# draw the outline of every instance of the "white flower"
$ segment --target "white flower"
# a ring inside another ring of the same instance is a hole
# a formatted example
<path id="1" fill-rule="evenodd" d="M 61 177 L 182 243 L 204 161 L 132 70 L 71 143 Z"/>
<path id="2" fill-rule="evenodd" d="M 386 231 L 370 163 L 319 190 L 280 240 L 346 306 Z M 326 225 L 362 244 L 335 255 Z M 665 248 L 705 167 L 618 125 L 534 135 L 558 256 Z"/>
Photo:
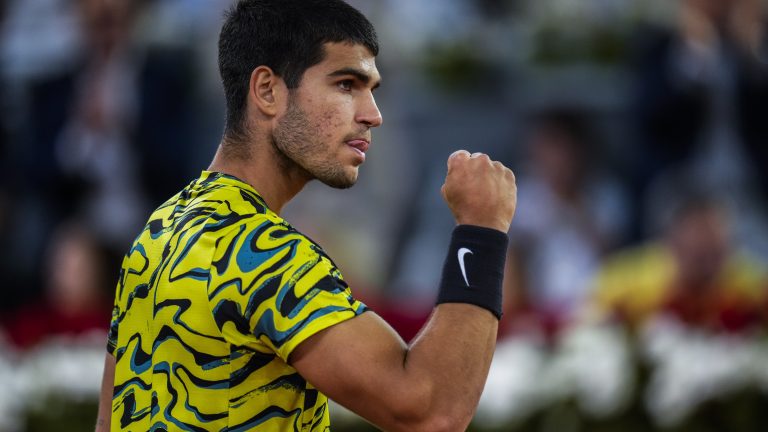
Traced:
<path id="1" fill-rule="evenodd" d="M 628 402 L 634 379 L 634 367 L 630 354 L 629 346 L 626 336 L 618 326 L 585 324 L 566 330 L 561 337 L 560 344 L 551 363 L 548 374 L 551 378 L 551 384 L 560 386 L 564 395 L 574 397 L 583 411 L 596 416 L 607 416 L 618 411 Z"/>
<path id="2" fill-rule="evenodd" d="M 546 404 L 547 398 L 540 386 L 540 378 L 543 372 L 545 358 L 545 354 L 539 344 L 531 340 L 520 338 L 510 338 L 498 344 L 491 365 L 487 381 L 479 403 L 476 421 L 488 426 L 502 425 L 512 419 L 523 418 Z"/>
<path id="3" fill-rule="evenodd" d="M 659 426 L 670 427 L 682 421 L 704 402 L 728 395 L 747 386 L 753 382 L 766 383 L 768 358 L 766 347 L 748 336 L 729 334 L 716 334 L 697 328 L 687 327 L 676 321 L 668 318 L 660 318 L 652 322 L 643 329 L 642 345 L 653 372 L 645 394 L 645 404 Z"/>

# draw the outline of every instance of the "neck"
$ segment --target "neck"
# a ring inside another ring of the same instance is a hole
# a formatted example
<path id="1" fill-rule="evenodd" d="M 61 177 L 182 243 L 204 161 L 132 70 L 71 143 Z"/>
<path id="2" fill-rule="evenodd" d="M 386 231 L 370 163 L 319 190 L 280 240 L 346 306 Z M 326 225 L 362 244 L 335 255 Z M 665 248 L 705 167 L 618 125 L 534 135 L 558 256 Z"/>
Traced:
<path id="1" fill-rule="evenodd" d="M 227 146 L 231 145 L 225 137 L 220 144 L 208 170 L 231 175 L 240 179 L 252 186 L 265 201 L 270 210 L 279 215 L 284 207 L 311 179 L 306 172 L 297 167 L 286 167 L 285 163 L 267 140 L 260 140 L 260 144 L 248 143 L 249 151 L 240 153 L 227 151 Z"/>

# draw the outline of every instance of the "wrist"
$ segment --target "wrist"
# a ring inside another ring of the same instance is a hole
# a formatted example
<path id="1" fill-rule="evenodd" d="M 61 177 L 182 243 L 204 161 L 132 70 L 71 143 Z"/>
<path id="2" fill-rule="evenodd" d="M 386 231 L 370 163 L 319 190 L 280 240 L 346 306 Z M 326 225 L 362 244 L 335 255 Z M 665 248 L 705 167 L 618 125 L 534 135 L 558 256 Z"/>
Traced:
<path id="1" fill-rule="evenodd" d="M 502 314 L 502 285 L 508 238 L 506 233 L 492 227 L 462 224 L 454 229 L 447 256 L 444 264 L 443 271 L 437 303 L 466 303 L 475 305 L 491 311 L 499 320 Z"/>
<path id="2" fill-rule="evenodd" d="M 457 218 L 456 222 L 457 226 L 471 226 L 499 231 L 506 235 L 509 230 L 510 223 L 507 223 L 503 221 L 470 219 L 464 218 L 463 219 Z"/>

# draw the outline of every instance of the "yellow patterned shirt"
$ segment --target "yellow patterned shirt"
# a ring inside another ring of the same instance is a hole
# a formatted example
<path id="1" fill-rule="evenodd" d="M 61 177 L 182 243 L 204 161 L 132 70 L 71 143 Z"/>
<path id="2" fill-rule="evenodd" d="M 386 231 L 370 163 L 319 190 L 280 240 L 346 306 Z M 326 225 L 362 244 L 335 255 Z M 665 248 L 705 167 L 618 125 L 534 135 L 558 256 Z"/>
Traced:
<path id="1" fill-rule="evenodd" d="M 112 431 L 323 431 L 329 429 L 327 398 L 306 382 L 288 362 L 291 352 L 303 341 L 319 331 L 363 313 L 367 307 L 353 298 L 337 267 L 321 248 L 270 210 L 252 187 L 234 177 L 207 171 L 155 211 L 124 259 L 117 287 L 108 347 L 116 359 L 112 422 Z"/>

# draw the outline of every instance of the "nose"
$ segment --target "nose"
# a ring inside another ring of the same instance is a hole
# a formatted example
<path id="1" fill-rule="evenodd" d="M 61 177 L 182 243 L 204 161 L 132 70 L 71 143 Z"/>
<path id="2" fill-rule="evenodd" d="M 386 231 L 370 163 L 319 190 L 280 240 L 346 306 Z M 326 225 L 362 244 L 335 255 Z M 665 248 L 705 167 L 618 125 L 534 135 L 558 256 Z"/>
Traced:
<path id="1" fill-rule="evenodd" d="M 356 119 L 357 122 L 365 125 L 370 128 L 378 127 L 382 125 L 383 119 L 375 101 L 375 99 L 372 92 L 366 92 L 364 99 L 361 103 L 357 112 Z"/>

